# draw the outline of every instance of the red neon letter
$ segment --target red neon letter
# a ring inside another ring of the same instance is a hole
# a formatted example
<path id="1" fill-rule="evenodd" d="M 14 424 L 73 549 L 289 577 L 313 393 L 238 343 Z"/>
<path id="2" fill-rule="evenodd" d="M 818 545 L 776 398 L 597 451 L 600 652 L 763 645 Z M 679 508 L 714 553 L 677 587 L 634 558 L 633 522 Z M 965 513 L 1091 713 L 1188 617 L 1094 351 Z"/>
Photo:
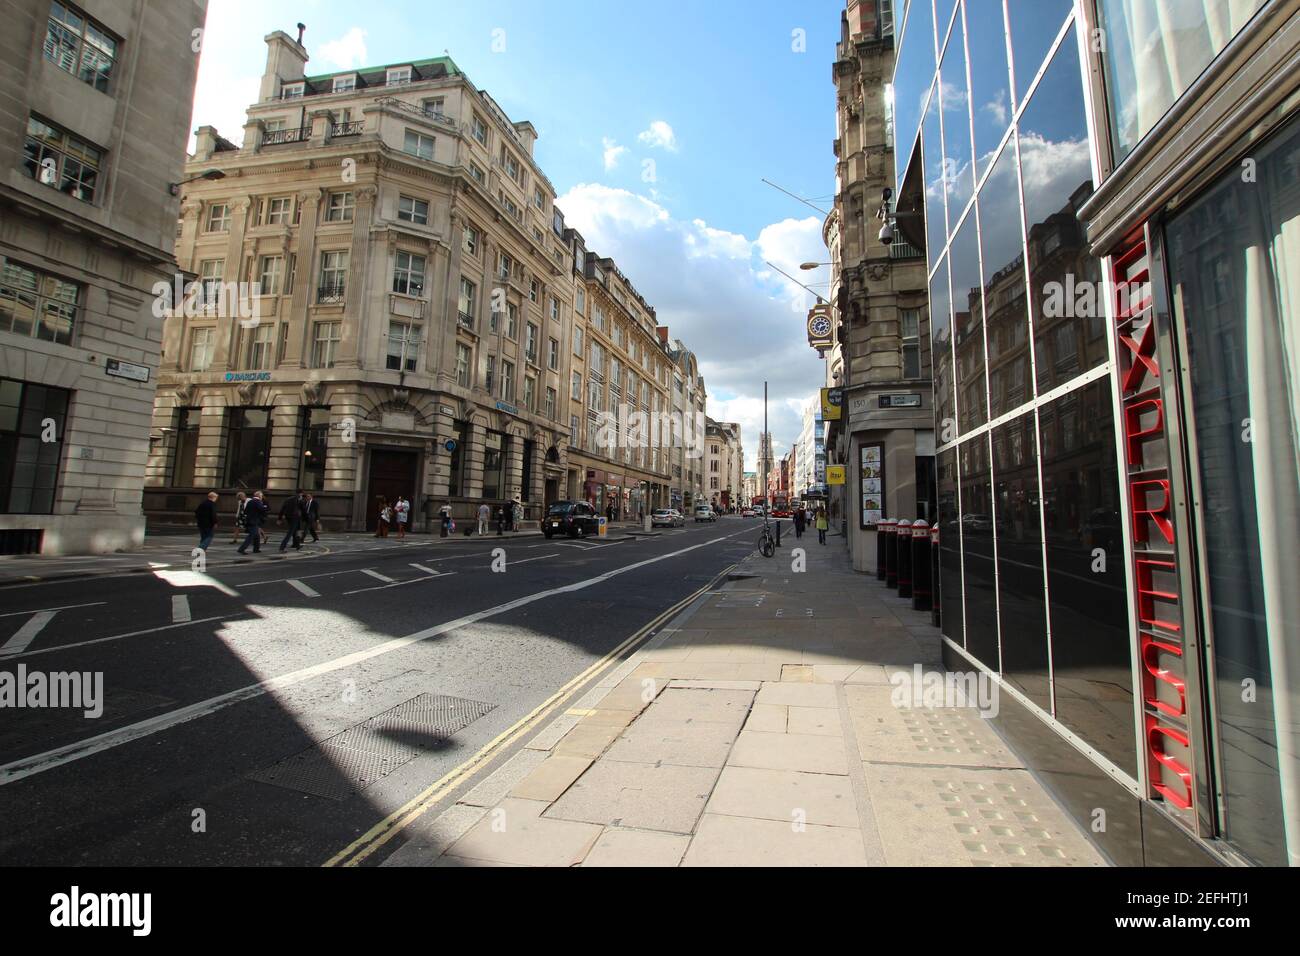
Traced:
<path id="1" fill-rule="evenodd" d="M 1177 709 L 1158 699 L 1153 687 L 1150 694 L 1143 694 L 1146 704 L 1170 716 L 1181 717 L 1186 715 L 1186 703 L 1185 682 L 1173 671 L 1159 667 L 1159 651 L 1182 657 L 1182 649 L 1176 645 L 1156 640 L 1144 632 L 1141 636 L 1141 657 L 1147 672 L 1155 679 L 1168 684 L 1177 691 L 1180 703 Z"/>
<path id="2" fill-rule="evenodd" d="M 1125 426 L 1129 464 L 1138 467 L 1143 467 L 1142 442 L 1144 438 L 1163 434 L 1163 402 L 1159 399 L 1152 398 L 1129 405 L 1125 409 Z M 1141 430 L 1141 418 L 1143 411 L 1148 408 L 1154 408 L 1157 413 L 1156 423 L 1149 429 Z"/>
<path id="3" fill-rule="evenodd" d="M 1134 521 L 1133 530 L 1135 543 L 1146 543 L 1148 539 L 1146 523 L 1140 519 L 1144 516 L 1150 516 L 1170 545 L 1174 543 L 1174 526 L 1169 518 L 1171 499 L 1171 486 L 1169 481 L 1164 479 L 1133 482 L 1130 487 L 1131 498 Z M 1156 488 L 1163 492 L 1163 502 L 1155 509 L 1146 507 L 1146 488 Z"/>
<path id="4" fill-rule="evenodd" d="M 1161 620 L 1155 617 L 1154 598 L 1160 598 L 1178 604 L 1178 594 L 1156 590 L 1153 584 L 1153 569 L 1163 569 L 1171 572 L 1175 570 L 1174 562 L 1138 558 L 1135 562 L 1137 599 L 1139 619 L 1142 623 L 1178 634 L 1182 630 L 1179 623 Z"/>
<path id="5" fill-rule="evenodd" d="M 1139 389 L 1148 371 L 1153 378 L 1159 378 L 1159 368 L 1154 358 L 1156 342 L 1154 318 L 1146 326 L 1142 333 L 1142 338 L 1140 343 L 1130 336 L 1120 335 L 1120 340 L 1132 353 L 1132 364 L 1125 376 L 1122 385 L 1122 393 L 1131 393 Z"/>
<path id="6" fill-rule="evenodd" d="M 1150 756 L 1158 764 L 1172 771 L 1178 778 L 1185 792 L 1180 795 L 1160 781 L 1157 768 L 1152 768 L 1152 788 L 1175 806 L 1182 810 L 1191 809 L 1193 790 L 1190 770 L 1183 764 L 1164 752 L 1158 738 L 1166 736 L 1186 747 L 1190 746 L 1188 737 L 1175 729 L 1158 725 L 1153 717 L 1147 716 L 1147 736 Z"/>

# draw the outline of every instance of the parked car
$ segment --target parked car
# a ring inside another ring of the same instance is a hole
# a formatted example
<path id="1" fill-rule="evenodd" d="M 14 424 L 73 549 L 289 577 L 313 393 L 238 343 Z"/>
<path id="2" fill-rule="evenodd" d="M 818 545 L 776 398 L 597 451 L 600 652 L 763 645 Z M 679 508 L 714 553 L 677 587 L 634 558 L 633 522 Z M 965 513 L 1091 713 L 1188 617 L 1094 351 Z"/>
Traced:
<path id="1" fill-rule="evenodd" d="M 651 518 L 652 527 L 679 527 L 684 526 L 684 517 L 677 512 L 670 509 L 659 509 L 652 512 Z"/>
<path id="2" fill-rule="evenodd" d="M 758 512 L 751 508 L 746 508 L 742 513 L 742 517 L 751 518 L 758 516 Z"/>
<path id="3" fill-rule="evenodd" d="M 696 507 L 694 518 L 696 523 L 704 521 L 712 522 L 716 522 L 717 518 L 717 513 L 713 511 L 710 506 L 705 505 Z"/>
<path id="4" fill-rule="evenodd" d="M 599 516 L 591 506 L 585 502 L 559 501 L 551 505 L 542 524 L 543 535 L 548 539 L 556 535 L 566 535 L 571 538 L 598 533 L 599 525 Z"/>

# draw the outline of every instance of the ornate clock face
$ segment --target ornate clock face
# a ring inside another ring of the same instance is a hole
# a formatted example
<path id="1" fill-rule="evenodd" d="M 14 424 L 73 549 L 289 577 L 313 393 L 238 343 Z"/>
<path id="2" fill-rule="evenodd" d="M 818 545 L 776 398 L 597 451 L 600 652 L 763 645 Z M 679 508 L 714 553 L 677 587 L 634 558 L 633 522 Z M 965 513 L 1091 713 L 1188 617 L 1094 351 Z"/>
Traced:
<path id="1" fill-rule="evenodd" d="M 829 338 L 831 333 L 831 322 L 826 316 L 818 316 L 811 320 L 809 324 L 809 331 L 814 337 L 821 338 Z"/>

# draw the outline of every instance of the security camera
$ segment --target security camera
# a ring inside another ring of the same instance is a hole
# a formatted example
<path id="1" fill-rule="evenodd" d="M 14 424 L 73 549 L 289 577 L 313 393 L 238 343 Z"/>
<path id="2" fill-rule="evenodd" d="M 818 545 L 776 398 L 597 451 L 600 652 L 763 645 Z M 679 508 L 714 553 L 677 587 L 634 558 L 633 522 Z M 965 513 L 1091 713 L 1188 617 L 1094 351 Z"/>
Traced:
<path id="1" fill-rule="evenodd" d="M 882 244 L 892 244 L 894 239 L 894 231 L 892 223 L 886 221 L 879 233 L 879 239 Z"/>

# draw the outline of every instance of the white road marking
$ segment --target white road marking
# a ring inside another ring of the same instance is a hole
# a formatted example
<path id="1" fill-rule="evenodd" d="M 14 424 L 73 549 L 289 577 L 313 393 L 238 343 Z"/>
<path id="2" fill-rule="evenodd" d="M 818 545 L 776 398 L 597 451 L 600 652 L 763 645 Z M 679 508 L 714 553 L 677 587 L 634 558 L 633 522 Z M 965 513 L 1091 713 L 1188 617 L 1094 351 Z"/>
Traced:
<path id="1" fill-rule="evenodd" d="M 64 606 L 46 609 L 19 611 L 0 614 L 0 618 L 19 616 L 30 614 L 39 613 L 42 611 L 54 612 L 64 610 L 100 606 L 104 605 L 107 602 L 94 602 L 85 604 Z"/>
<path id="2" fill-rule="evenodd" d="M 399 582 L 395 582 L 385 585 L 345 592 L 343 596 L 350 596 L 377 591 L 381 591 L 450 576 L 455 576 L 455 572 L 434 572 L 428 576 L 417 578 Z"/>
<path id="3" fill-rule="evenodd" d="M 560 556 L 560 553 L 556 553 L 522 560 L 507 560 L 507 567 L 512 567 L 521 564 Z"/>
<path id="4" fill-rule="evenodd" d="M 75 643 L 65 644 L 19 654 L 12 656 L 27 658 L 69 650 L 141 636 L 217 621 L 231 621 L 250 616 L 247 612 L 231 615 L 221 615 L 168 625 Z"/>
<path id="5" fill-rule="evenodd" d="M 183 595 L 176 595 L 172 597 L 172 615 L 173 623 L 184 623 L 188 622 L 192 619 L 188 598 Z"/>
<path id="6" fill-rule="evenodd" d="M 365 574 L 371 577 L 389 584 L 395 583 L 395 579 L 392 578 L 370 569 L 359 569 L 361 573 Z"/>
<path id="7" fill-rule="evenodd" d="M 716 544 L 751 531 L 745 530 L 609 571 L 592 578 L 528 595 L 400 638 L 392 639 L 362 650 L 237 689 L 191 705 L 45 752 L 0 765 L 0 787 L 212 714 L 238 703 L 291 687 L 320 676 L 336 672 L 452 632 L 479 622 L 555 596 L 572 593 L 602 584 L 624 574 Z"/>
<path id="8" fill-rule="evenodd" d="M 55 615 L 55 610 L 36 612 L 0 649 L 0 657 L 10 657 L 23 653 Z"/>
<path id="9" fill-rule="evenodd" d="M 303 595 L 310 598 L 315 598 L 321 595 L 316 591 L 301 581 L 296 579 L 288 579 L 286 583 Z"/>
<path id="10" fill-rule="evenodd" d="M 430 576 L 439 576 L 441 573 L 421 564 L 416 564 L 412 563 L 410 566 Z"/>

